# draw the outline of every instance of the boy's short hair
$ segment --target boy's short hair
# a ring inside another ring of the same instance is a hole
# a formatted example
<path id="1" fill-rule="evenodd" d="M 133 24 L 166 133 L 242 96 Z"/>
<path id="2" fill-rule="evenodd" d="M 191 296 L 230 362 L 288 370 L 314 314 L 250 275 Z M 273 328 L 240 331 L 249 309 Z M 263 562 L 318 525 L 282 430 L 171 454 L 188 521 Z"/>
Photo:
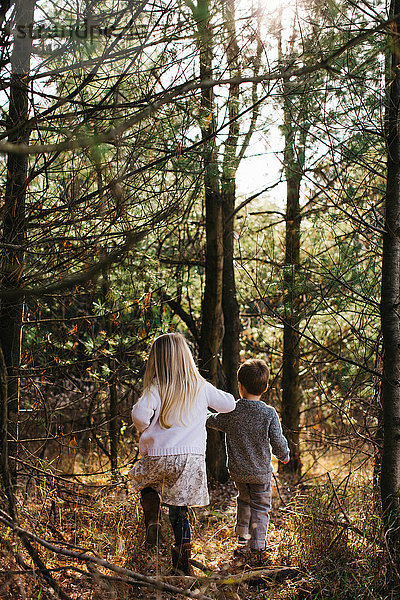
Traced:
<path id="1" fill-rule="evenodd" d="M 268 366 L 264 360 L 258 359 L 248 359 L 239 367 L 237 375 L 238 380 L 244 387 L 249 394 L 259 396 L 265 391 L 268 385 L 270 373 Z"/>

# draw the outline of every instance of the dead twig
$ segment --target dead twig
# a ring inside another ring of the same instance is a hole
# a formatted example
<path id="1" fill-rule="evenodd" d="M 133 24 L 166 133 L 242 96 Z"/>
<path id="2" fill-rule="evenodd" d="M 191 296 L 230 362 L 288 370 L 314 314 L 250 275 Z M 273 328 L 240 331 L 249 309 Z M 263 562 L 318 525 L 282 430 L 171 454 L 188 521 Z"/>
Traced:
<path id="1" fill-rule="evenodd" d="M 211 573 L 216 572 L 209 567 L 194 559 L 189 559 L 190 564 L 196 568 L 207 574 L 207 573 Z"/>
<path id="2" fill-rule="evenodd" d="M 368 541 L 376 543 L 376 539 L 375 539 L 368 535 L 356 526 L 348 522 L 342 522 L 320 517 L 318 517 L 314 514 L 311 515 L 294 511 L 285 507 L 280 509 L 282 511 L 286 513 L 311 520 L 313 520 L 318 523 L 330 525 L 334 527 L 340 527 L 344 529 L 348 529 L 352 531 Z"/>
<path id="3" fill-rule="evenodd" d="M 275 483 L 277 492 L 280 500 L 283 506 L 286 506 L 287 503 L 284 501 L 280 492 L 280 488 L 275 474 L 274 472 L 272 473 Z"/>
<path id="4" fill-rule="evenodd" d="M 126 568 L 115 565 L 99 557 L 90 555 L 85 552 L 78 552 L 71 550 L 62 548 L 50 543 L 19 526 L 4 511 L 0 510 L 0 522 L 7 526 L 22 539 L 27 538 L 34 541 L 43 547 L 58 555 L 92 564 L 105 568 L 134 581 L 135 583 L 139 583 L 173 594 L 178 594 L 197 600 L 212 600 L 207 596 L 198 593 L 184 590 L 163 582 L 160 578 L 148 577 Z"/>
<path id="5" fill-rule="evenodd" d="M 208 577 L 204 577 L 190 578 L 194 581 L 196 580 L 202 583 L 216 583 L 219 585 L 231 585 L 245 582 L 252 583 L 258 583 L 267 579 L 278 581 L 285 579 L 297 577 L 301 572 L 298 567 L 290 566 L 277 566 L 272 568 L 261 567 L 247 571 L 244 571 L 239 574 L 225 575 L 227 574 L 221 575 L 216 574 Z"/>
<path id="6" fill-rule="evenodd" d="M 18 534 L 24 546 L 36 567 L 36 572 L 40 573 L 46 582 L 54 591 L 61 600 L 71 600 L 70 596 L 64 591 L 56 580 L 52 576 L 49 569 L 46 566 L 41 559 L 37 551 L 30 542 L 31 535 L 21 528 L 19 528 L 11 518 L 11 517 L 2 511 L 0 511 L 1 514 L 5 516 L 4 523 L 13 530 L 16 528 L 21 530 Z M 28 565 L 19 554 L 14 551 L 12 551 L 17 562 L 24 570 Z M 5 547 L 6 545 L 6 541 L 4 538 L 2 542 Z M 8 545 L 8 549 L 11 551 L 12 546 Z M 27 574 L 32 572 L 32 570 L 27 570 Z"/>
<path id="7" fill-rule="evenodd" d="M 340 509 L 347 523 L 351 522 L 349 517 L 346 512 L 339 498 L 332 480 L 328 471 L 327 476 L 329 481 L 335 498 Z"/>
<path id="8" fill-rule="evenodd" d="M 244 582 L 251 583 L 259 583 L 267 579 L 276 581 L 280 581 L 297 577 L 301 572 L 299 568 L 291 566 L 279 566 L 272 568 L 261 568 L 222 578 L 218 580 L 218 585 L 227 585 Z"/>

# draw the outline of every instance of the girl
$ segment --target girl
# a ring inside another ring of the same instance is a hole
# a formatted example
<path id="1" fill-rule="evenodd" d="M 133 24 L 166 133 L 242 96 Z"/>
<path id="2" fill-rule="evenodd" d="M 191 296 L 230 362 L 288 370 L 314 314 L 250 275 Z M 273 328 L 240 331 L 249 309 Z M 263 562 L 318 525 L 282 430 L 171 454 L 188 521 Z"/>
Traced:
<path id="1" fill-rule="evenodd" d="M 154 546 L 160 538 L 160 496 L 163 503 L 169 506 L 169 518 L 174 532 L 175 544 L 172 548 L 172 560 L 174 571 L 180 571 L 188 575 L 193 574 L 189 561 L 191 554 L 191 534 L 187 506 L 203 506 L 209 503 L 205 462 L 207 408 L 211 408 L 219 412 L 230 412 L 236 407 L 233 395 L 217 389 L 200 375 L 184 337 L 176 332 L 159 336 L 153 341 L 144 375 L 143 394 L 132 410 L 133 423 L 141 434 L 139 444 L 141 458 L 130 472 L 130 476 L 133 480 L 134 489 L 141 490 L 141 502 L 144 513 L 146 530 L 146 543 Z"/>

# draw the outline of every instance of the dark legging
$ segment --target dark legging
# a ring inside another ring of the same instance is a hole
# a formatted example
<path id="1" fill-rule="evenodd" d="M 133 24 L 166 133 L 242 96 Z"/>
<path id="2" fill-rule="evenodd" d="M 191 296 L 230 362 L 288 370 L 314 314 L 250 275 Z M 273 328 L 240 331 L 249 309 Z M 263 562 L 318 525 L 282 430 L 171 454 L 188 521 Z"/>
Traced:
<path id="1" fill-rule="evenodd" d="M 191 536 L 190 524 L 188 517 L 188 510 L 186 506 L 173 506 L 169 505 L 169 518 L 174 534 L 176 545 L 179 545 L 190 542 Z M 141 490 L 141 496 L 142 498 L 149 493 L 155 493 L 154 489 L 150 487 L 146 487 Z"/>
<path id="2" fill-rule="evenodd" d="M 191 538 L 191 534 L 190 525 L 188 517 L 188 510 L 186 506 L 173 506 L 169 505 L 169 517 L 174 534 L 175 538 L 175 544 L 179 546 L 180 545 L 185 543 L 189 543 Z"/>
<path id="3" fill-rule="evenodd" d="M 149 493 L 157 493 L 153 488 L 149 487 L 146 487 L 142 489 L 140 493 L 142 498 L 148 494 Z"/>

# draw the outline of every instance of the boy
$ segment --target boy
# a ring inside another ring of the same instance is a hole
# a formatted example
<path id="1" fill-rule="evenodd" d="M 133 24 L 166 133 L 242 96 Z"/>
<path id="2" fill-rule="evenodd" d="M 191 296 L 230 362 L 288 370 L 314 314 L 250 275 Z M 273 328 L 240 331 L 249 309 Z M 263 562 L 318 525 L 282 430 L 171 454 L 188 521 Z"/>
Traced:
<path id="1" fill-rule="evenodd" d="M 259 397 L 267 390 L 269 378 L 269 368 L 263 360 L 251 359 L 244 362 L 238 370 L 238 380 L 240 397 L 233 412 L 225 414 L 216 413 L 209 416 L 207 420 L 207 427 L 225 432 L 228 461 L 228 469 L 238 491 L 236 533 L 245 553 L 249 551 L 258 556 L 266 549 L 266 537 L 269 521 L 269 513 L 271 506 L 271 486 L 272 470 L 270 445 L 275 456 L 284 463 L 289 462 L 289 450 L 286 438 L 283 435 L 280 420 L 274 408 L 265 404 Z"/>

